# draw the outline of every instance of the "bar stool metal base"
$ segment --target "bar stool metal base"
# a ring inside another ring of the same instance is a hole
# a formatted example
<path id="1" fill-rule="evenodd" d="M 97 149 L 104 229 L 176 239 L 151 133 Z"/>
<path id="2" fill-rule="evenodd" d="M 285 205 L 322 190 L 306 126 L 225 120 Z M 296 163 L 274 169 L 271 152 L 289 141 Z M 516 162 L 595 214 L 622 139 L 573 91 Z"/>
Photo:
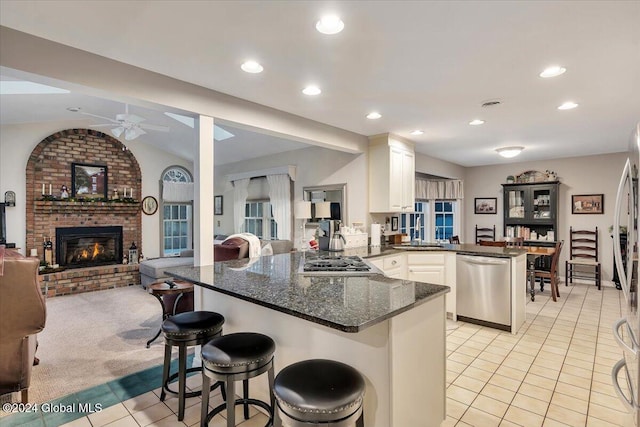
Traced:
<path id="1" fill-rule="evenodd" d="M 202 345 L 211 339 L 222 335 L 222 326 L 225 318 L 218 313 L 204 312 L 188 312 L 169 317 L 163 323 L 162 329 L 164 334 L 165 350 L 163 367 L 162 386 L 160 401 L 164 401 L 168 393 L 178 397 L 178 420 L 183 421 L 185 410 L 185 399 L 202 395 L 208 396 L 210 392 L 202 393 L 202 390 L 212 390 L 223 384 L 218 382 L 212 386 L 208 385 L 199 391 L 186 392 L 186 374 L 203 370 L 199 367 L 194 367 L 187 369 L 187 347 Z M 173 345 L 178 347 L 178 372 L 170 375 L 171 354 Z M 169 383 L 178 377 L 178 392 L 174 391 L 169 387 Z"/>

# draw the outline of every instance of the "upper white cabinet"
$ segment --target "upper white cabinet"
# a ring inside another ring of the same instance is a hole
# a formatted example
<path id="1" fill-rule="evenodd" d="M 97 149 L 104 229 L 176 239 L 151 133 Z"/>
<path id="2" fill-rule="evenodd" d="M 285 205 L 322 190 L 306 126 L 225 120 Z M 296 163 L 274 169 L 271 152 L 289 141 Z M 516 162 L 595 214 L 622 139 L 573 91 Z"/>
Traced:
<path id="1" fill-rule="evenodd" d="M 392 135 L 387 134 L 370 137 L 369 156 L 369 212 L 410 212 L 414 211 L 415 193 L 415 155 L 413 145 L 409 142 Z"/>

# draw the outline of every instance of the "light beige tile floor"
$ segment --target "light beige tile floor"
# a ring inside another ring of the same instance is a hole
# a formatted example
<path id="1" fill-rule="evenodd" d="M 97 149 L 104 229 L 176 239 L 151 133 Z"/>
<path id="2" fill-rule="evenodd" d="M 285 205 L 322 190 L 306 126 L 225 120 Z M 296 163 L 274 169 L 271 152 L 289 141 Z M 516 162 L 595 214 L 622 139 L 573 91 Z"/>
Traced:
<path id="1" fill-rule="evenodd" d="M 551 427 L 632 426 L 632 421 L 614 391 L 610 374 L 613 366 L 623 355 L 612 334 L 612 324 L 620 317 L 624 298 L 621 292 L 610 286 L 604 286 L 600 292 L 593 284 L 574 284 L 567 287 L 561 282 L 560 289 L 561 297 L 553 303 L 547 288 L 541 295 L 538 288 L 535 302 L 528 301 L 526 322 L 517 335 L 462 322 L 449 325 L 447 335 L 447 418 L 442 426 L 500 426 Z"/>
<path id="2" fill-rule="evenodd" d="M 556 302 L 551 301 L 548 289 L 536 296 L 536 302 L 527 302 L 527 320 L 517 335 L 467 323 L 449 324 L 447 335 L 447 418 L 441 427 L 462 426 L 581 427 L 629 426 L 629 417 L 614 391 L 610 374 L 613 364 L 623 355 L 612 334 L 612 324 L 620 317 L 624 296 L 612 286 L 606 286 L 600 291 L 592 284 L 577 284 L 567 287 L 560 285 L 561 298 Z M 66 425 L 72 427 L 93 427 L 196 426 L 200 419 L 200 397 L 187 399 L 184 423 L 176 421 L 177 401 L 174 397 L 159 403 L 159 389 L 129 400 Z M 267 417 L 253 409 L 250 419 L 237 424 L 242 427 L 264 426 Z M 226 419 L 219 414 L 208 424 L 212 427 L 225 427 Z M 219 389 L 211 393 L 210 408 L 222 402 Z M 189 389 L 197 389 L 200 385 L 199 375 L 188 379 Z M 242 421 L 241 407 L 237 407 L 236 422 Z"/>

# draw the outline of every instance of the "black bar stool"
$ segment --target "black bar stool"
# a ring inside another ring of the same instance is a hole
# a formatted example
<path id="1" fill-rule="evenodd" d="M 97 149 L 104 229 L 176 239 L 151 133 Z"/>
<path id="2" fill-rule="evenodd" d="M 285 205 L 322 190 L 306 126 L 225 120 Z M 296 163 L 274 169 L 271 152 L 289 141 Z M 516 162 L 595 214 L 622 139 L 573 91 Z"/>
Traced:
<path id="1" fill-rule="evenodd" d="M 274 416 L 274 427 L 282 427 L 281 412 L 288 427 L 305 427 L 321 425 L 328 427 L 345 427 L 355 423 L 356 427 L 364 427 L 363 400 L 365 389 L 365 381 L 363 377 L 357 370 L 350 366 L 340 362 L 322 359 L 312 359 L 295 363 L 281 370 L 275 379 L 274 390 L 277 406 Z"/>
<path id="2" fill-rule="evenodd" d="M 202 394 L 201 427 L 206 427 L 211 419 L 217 414 L 226 409 L 227 427 L 235 427 L 235 405 L 243 404 L 244 408 L 244 416 L 245 420 L 249 418 L 249 404 L 259 406 L 267 410 L 270 416 L 266 426 L 272 426 L 274 402 L 273 392 L 274 376 L 273 358 L 275 350 L 275 342 L 269 337 L 262 334 L 245 332 L 247 333 L 235 333 L 217 337 L 202 347 L 203 375 L 203 389 L 209 387 L 210 379 L 224 382 L 226 391 L 226 402 L 208 412 L 209 395 Z M 250 399 L 248 380 L 264 373 L 268 372 L 270 404 L 256 399 Z M 243 380 L 243 398 L 235 400 L 235 381 Z"/>
<path id="3" fill-rule="evenodd" d="M 185 399 L 201 395 L 203 391 L 198 391 L 186 393 L 186 373 L 201 371 L 201 367 L 186 368 L 187 355 L 187 347 L 201 345 L 222 334 L 222 329 L 225 319 L 221 314 L 207 311 L 195 311 L 182 313 L 169 317 L 163 321 L 161 329 L 165 340 L 165 347 L 162 388 L 160 400 L 164 401 L 167 393 L 178 396 L 179 401 L 178 420 L 184 420 Z M 172 346 L 177 346 L 179 351 L 178 371 L 170 376 L 170 369 Z M 178 376 L 178 391 L 171 390 L 168 383 L 172 381 Z M 220 383 L 216 383 L 212 388 L 223 385 Z M 203 393 L 208 397 L 209 393 Z"/>

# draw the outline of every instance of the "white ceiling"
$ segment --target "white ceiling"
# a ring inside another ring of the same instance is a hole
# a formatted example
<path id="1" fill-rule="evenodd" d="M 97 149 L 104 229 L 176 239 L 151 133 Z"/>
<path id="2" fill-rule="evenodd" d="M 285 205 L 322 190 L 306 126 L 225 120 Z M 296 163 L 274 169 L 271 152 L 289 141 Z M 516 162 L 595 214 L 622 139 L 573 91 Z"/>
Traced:
<path id="1" fill-rule="evenodd" d="M 636 1 L 406 1 L 270 1 L 132 1 L 125 3 L 106 1 L 4 1 L 0 2 L 0 24 L 245 99 L 365 135 L 391 132 L 415 141 L 419 152 L 466 166 L 546 159 L 625 151 L 632 128 L 640 118 L 640 3 Z M 322 35 L 313 28 L 317 19 L 326 12 L 338 13 L 345 23 L 345 31 L 335 36 Z M 514 160 L 499 159 L 494 148 L 511 145 L 524 145 L 525 151 Z M 555 79 L 542 79 L 537 75 L 550 64 L 562 64 L 569 71 Z M 266 69 L 256 76 L 242 72 L 238 66 L 247 59 L 257 59 Z M 312 82 L 320 86 L 324 92 L 314 99 L 301 94 L 301 89 Z M 560 111 L 555 108 L 567 99 L 581 104 L 576 110 Z M 484 100 L 499 98 L 504 104 L 488 109 L 480 106 Z M 384 116 L 376 121 L 367 120 L 364 115 L 376 109 Z M 474 117 L 486 120 L 483 126 L 468 126 Z M 414 128 L 426 131 L 421 137 L 408 134 Z M 158 120 L 142 114 L 152 124 Z"/>

